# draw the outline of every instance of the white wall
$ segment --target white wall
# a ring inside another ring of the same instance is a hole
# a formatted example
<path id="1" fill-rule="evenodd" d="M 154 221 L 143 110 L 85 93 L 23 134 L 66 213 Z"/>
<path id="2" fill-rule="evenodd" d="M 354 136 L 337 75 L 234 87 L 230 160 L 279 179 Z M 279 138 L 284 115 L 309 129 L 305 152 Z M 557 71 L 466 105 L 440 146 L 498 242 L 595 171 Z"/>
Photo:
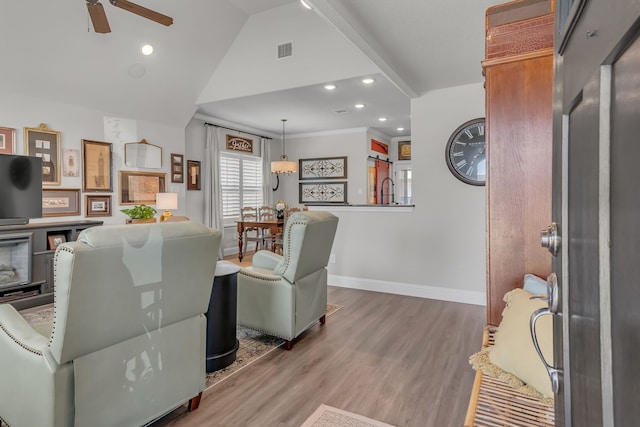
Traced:
<path id="1" fill-rule="evenodd" d="M 106 142 L 104 128 L 104 116 L 113 116 L 108 113 L 77 106 L 57 103 L 43 99 L 5 92 L 0 99 L 0 126 L 16 128 L 16 154 L 24 154 L 24 127 L 36 128 L 41 123 L 45 123 L 50 129 L 61 132 L 61 149 L 81 149 L 82 139 Z M 91 217 L 90 219 L 101 220 L 108 224 L 124 224 L 127 217 L 119 209 L 132 206 L 119 206 L 119 169 L 167 173 L 167 191 L 179 193 L 179 209 L 172 212 L 178 216 L 185 213 L 185 184 L 170 184 L 170 153 L 183 154 L 184 150 L 185 133 L 183 128 L 142 120 L 136 120 L 138 140 L 144 138 L 150 143 L 162 147 L 162 169 L 147 169 L 124 167 L 124 145 L 120 143 L 113 143 L 113 167 L 112 171 L 113 193 L 92 193 L 90 194 L 112 195 L 112 217 Z M 61 186 L 48 186 L 44 188 L 69 188 L 82 189 L 82 171 L 79 177 L 65 177 L 61 175 Z M 33 222 L 41 222 L 75 220 L 84 219 L 84 193 L 81 193 L 81 216 L 52 217 L 31 220 Z"/>
<path id="2" fill-rule="evenodd" d="M 486 249 L 485 242 L 485 187 L 470 186 L 459 181 L 449 171 L 445 162 L 445 147 L 451 133 L 463 122 L 484 115 L 484 89 L 481 83 L 430 92 L 412 101 L 412 159 L 414 211 L 409 213 L 388 211 L 382 212 L 350 211 L 344 208 L 334 210 L 340 221 L 333 249 L 337 263 L 329 265 L 330 282 L 336 285 L 480 304 L 485 304 Z M 295 138 L 287 145 L 291 159 L 349 155 L 349 202 L 361 204 L 357 189 L 366 190 L 366 171 L 364 158 L 369 154 L 363 148 L 362 139 L 370 137 L 370 133 Z M 285 200 L 297 200 L 297 176 L 285 178 Z"/>

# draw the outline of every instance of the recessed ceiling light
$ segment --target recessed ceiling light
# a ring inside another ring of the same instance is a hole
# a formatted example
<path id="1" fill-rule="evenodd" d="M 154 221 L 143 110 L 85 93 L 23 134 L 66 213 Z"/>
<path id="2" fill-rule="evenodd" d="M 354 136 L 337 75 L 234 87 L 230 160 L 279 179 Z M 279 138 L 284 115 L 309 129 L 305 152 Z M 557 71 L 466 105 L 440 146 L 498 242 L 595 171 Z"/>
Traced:
<path id="1" fill-rule="evenodd" d="M 300 2 L 304 7 L 308 9 L 312 9 L 310 5 L 305 2 L 304 0 L 300 0 Z"/>
<path id="2" fill-rule="evenodd" d="M 383 122 L 387 120 L 387 118 L 385 117 L 380 117 L 378 120 L 381 122 Z"/>
<path id="3" fill-rule="evenodd" d="M 356 108 L 361 109 L 365 107 L 365 104 L 359 103 L 354 105 L 355 107 Z"/>
<path id="4" fill-rule="evenodd" d="M 336 85 L 332 84 L 328 84 L 324 85 L 324 87 L 326 90 L 332 90 L 336 89 Z"/>
<path id="5" fill-rule="evenodd" d="M 367 84 L 372 84 L 375 80 L 372 78 L 364 78 L 362 81 L 362 83 Z"/>
<path id="6" fill-rule="evenodd" d="M 149 44 L 143 44 L 141 47 L 141 52 L 145 55 L 147 56 L 152 54 L 153 52 L 153 47 Z"/>
<path id="7" fill-rule="evenodd" d="M 398 126 L 397 131 L 403 131 L 406 129 L 403 127 L 399 127 Z"/>

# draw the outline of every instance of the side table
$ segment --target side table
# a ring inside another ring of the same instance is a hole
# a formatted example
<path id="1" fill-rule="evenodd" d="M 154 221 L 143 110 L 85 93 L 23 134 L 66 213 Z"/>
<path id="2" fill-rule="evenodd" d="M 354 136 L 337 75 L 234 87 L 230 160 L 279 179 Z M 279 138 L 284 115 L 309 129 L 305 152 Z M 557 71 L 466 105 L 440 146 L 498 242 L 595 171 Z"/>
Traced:
<path id="1" fill-rule="evenodd" d="M 224 368 L 236 360 L 236 352 L 240 344 L 236 338 L 237 320 L 237 274 L 240 270 L 239 266 L 227 261 L 217 261 L 215 276 L 207 313 L 206 371 L 211 372 Z"/>

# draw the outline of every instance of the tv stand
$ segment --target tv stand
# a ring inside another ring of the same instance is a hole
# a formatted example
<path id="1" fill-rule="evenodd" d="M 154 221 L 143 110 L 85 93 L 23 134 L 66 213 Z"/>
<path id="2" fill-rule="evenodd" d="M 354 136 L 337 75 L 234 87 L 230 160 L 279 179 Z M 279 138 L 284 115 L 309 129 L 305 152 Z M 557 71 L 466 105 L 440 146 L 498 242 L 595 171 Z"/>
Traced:
<path id="1" fill-rule="evenodd" d="M 104 221 L 84 220 L 75 221 L 36 223 L 17 225 L 0 225 L 0 265 L 8 265 L 10 256 L 2 251 L 9 251 L 8 247 L 18 246 L 14 241 L 24 241 L 24 255 L 17 255 L 18 260 L 14 262 L 19 265 L 22 270 L 17 276 L 15 283 L 6 284 L 0 281 L 0 303 L 9 303 L 19 310 L 53 302 L 54 280 L 54 274 L 53 261 L 55 250 L 50 244 L 62 241 L 75 241 L 79 233 L 86 228 L 102 225 Z M 10 243 L 3 246 L 2 241 Z"/>

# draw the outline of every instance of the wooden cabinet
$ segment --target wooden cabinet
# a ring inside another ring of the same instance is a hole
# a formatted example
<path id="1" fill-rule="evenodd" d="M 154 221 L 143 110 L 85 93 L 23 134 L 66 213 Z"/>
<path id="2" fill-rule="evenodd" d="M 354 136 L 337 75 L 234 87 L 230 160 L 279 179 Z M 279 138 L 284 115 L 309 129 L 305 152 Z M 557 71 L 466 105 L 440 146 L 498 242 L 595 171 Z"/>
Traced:
<path id="1" fill-rule="evenodd" d="M 487 181 L 487 322 L 496 325 L 500 323 L 504 306 L 503 297 L 507 291 L 522 286 L 524 273 L 532 273 L 544 278 L 551 272 L 551 255 L 540 247 L 539 232 L 551 222 L 553 54 L 553 2 L 549 0 L 521 0 L 496 6 L 487 10 L 486 55 L 483 67 L 485 75 L 488 176 Z"/>
<path id="2" fill-rule="evenodd" d="M 50 245 L 50 241 L 57 237 L 65 241 L 75 241 L 79 233 L 86 228 L 102 225 L 102 221 L 83 220 L 83 221 L 40 223 L 10 226 L 0 226 L 0 254 L 1 264 L 9 264 L 10 256 L 1 254 L 3 250 L 8 251 L 15 243 L 2 244 L 8 241 L 24 241 L 26 255 L 17 255 L 20 259 L 26 257 L 25 271 L 21 273 L 23 277 L 14 284 L 0 284 L 0 303 L 8 302 L 20 309 L 53 302 L 54 278 L 53 260 L 55 251 Z M 23 260 L 17 259 L 15 264 L 23 264 Z"/>

